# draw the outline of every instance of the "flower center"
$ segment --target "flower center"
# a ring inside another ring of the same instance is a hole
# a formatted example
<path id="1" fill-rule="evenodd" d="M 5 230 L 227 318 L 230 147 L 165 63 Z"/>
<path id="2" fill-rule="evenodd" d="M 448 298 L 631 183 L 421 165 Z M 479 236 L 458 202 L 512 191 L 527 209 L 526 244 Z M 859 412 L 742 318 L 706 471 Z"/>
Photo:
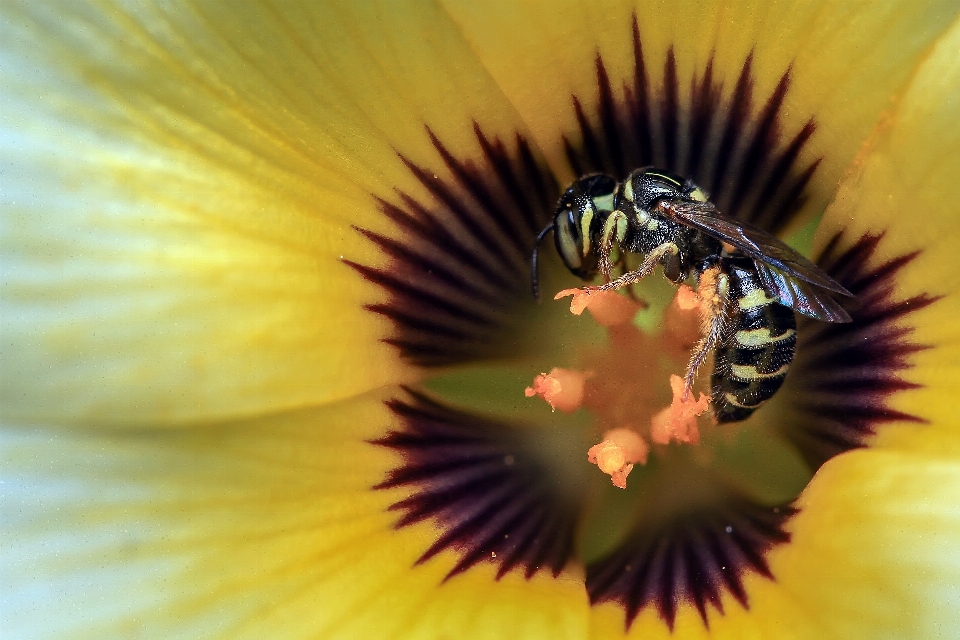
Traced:
<path id="1" fill-rule="evenodd" d="M 452 548 L 459 558 L 447 578 L 487 561 L 496 564 L 498 578 L 510 571 L 559 573 L 574 562 L 586 567 L 585 587 L 592 602 L 615 601 L 623 606 L 628 627 L 644 607 L 654 607 L 671 628 L 680 606 L 693 605 L 706 624 L 710 608 L 722 614 L 722 592 L 749 606 L 742 575 L 750 571 L 773 579 L 764 554 L 790 539 L 783 527 L 794 511 L 790 505 L 818 466 L 835 454 L 862 445 L 884 420 L 911 418 L 888 409 L 887 396 L 908 386 L 899 378 L 908 352 L 919 349 L 898 326 L 904 315 L 933 301 L 930 297 L 894 300 L 893 277 L 913 256 L 868 268 L 879 237 L 863 237 L 843 251 L 838 235 L 818 263 L 859 299 L 852 324 L 801 322 L 797 325 L 797 355 L 782 390 L 747 421 L 715 425 L 699 394 L 709 389 L 705 380 L 688 396 L 670 376 L 683 376 L 691 346 L 701 337 L 695 299 L 656 274 L 644 279 L 630 297 L 619 295 L 598 306 L 588 301 L 589 318 L 569 315 L 563 302 L 534 303 L 530 294 L 529 262 L 538 232 L 555 216 L 561 183 L 520 134 L 508 144 L 474 126 L 482 157 L 458 160 L 428 128 L 439 161 L 434 167 L 406 163 L 430 196 L 419 200 L 403 192 L 377 202 L 398 230 L 394 237 L 359 230 L 392 259 L 388 267 L 351 266 L 389 293 L 387 301 L 367 307 L 393 321 L 394 331 L 385 340 L 425 373 L 424 389 L 407 389 L 389 404 L 398 419 L 394 430 L 374 443 L 398 451 L 398 466 L 375 488 L 397 491 L 398 528 L 427 519 L 437 524 L 437 537 L 418 564 Z M 652 81 L 635 17 L 632 26 L 635 61 L 632 83 L 617 96 L 600 57 L 596 59 L 598 94 L 594 101 L 573 97 L 580 131 L 561 136 L 573 177 L 600 170 L 621 181 L 631 170 L 653 164 L 696 180 L 726 217 L 779 233 L 801 206 L 819 162 L 801 165 L 799 154 L 816 129 L 812 117 L 799 131 L 782 134 L 779 117 L 790 79 L 788 70 L 765 101 L 754 100 L 751 53 L 732 87 L 715 82 L 712 59 L 691 80 L 690 102 L 682 103 L 674 52 L 668 51 L 661 82 Z M 556 254 L 544 256 L 541 290 L 551 293 L 572 285 Z M 560 411 L 524 396 L 525 387 Z"/>
<path id="2" fill-rule="evenodd" d="M 595 504 L 581 531 L 580 550 L 585 560 L 600 558 L 639 530 L 648 530 L 732 498 L 780 507 L 791 503 L 813 475 L 793 445 L 759 420 L 717 424 L 711 412 L 709 375 L 703 376 L 689 394 L 682 377 L 690 359 L 690 350 L 701 338 L 702 297 L 684 284 L 669 298 L 673 287 L 659 282 L 630 291 L 634 298 L 610 292 L 587 293 L 575 290 L 561 292 L 558 297 L 574 292 L 571 311 L 585 323 L 594 322 L 607 333 L 604 339 L 581 343 L 572 363 L 538 375 L 524 392 L 527 397 L 540 396 L 555 410 L 566 412 L 580 411 L 588 416 L 584 438 L 593 443 L 578 464 L 593 463 L 620 490 L 637 485 L 629 497 L 617 498 L 595 485 Z M 650 306 L 642 296 L 657 298 L 668 297 L 669 303 L 659 299 Z M 579 336 L 571 335 L 569 341 L 577 344 Z"/>

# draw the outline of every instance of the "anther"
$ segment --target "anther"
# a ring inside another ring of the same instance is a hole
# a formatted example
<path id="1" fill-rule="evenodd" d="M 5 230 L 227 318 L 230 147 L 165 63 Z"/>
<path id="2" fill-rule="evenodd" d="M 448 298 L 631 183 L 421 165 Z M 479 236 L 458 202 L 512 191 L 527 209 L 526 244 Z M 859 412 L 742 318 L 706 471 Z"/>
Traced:
<path id="1" fill-rule="evenodd" d="M 559 409 L 564 412 L 572 412 L 579 408 L 583 402 L 584 392 L 584 383 L 589 375 L 580 371 L 558 368 L 553 368 L 548 375 L 546 372 L 536 376 L 531 387 L 525 389 L 525 397 L 541 396 L 549 404 L 553 410 Z"/>
<path id="2" fill-rule="evenodd" d="M 554 299 L 558 300 L 564 297 L 572 296 L 570 311 L 575 315 L 581 315 L 585 309 L 589 309 L 597 323 L 605 327 L 611 327 L 628 323 L 633 319 L 637 312 L 645 308 L 645 303 L 638 302 L 610 291 L 586 289 L 566 289 L 557 293 Z"/>
<path id="3" fill-rule="evenodd" d="M 693 444 L 699 444 L 699 430 L 697 424 L 697 417 L 710 409 L 710 398 L 701 392 L 699 399 L 694 400 L 693 394 L 686 394 L 686 386 L 683 378 L 676 375 L 670 375 L 670 384 L 673 395 L 672 404 L 659 412 L 652 418 L 650 436 L 652 441 L 659 444 L 668 444 L 671 440 L 682 443 Z"/>
<path id="4" fill-rule="evenodd" d="M 642 464 L 646 463 L 649 447 L 640 435 L 628 428 L 620 428 L 605 432 L 603 441 L 588 450 L 588 461 L 593 464 L 597 464 L 601 471 L 611 476 L 612 484 L 625 490 L 627 477 L 637 463 Z"/>

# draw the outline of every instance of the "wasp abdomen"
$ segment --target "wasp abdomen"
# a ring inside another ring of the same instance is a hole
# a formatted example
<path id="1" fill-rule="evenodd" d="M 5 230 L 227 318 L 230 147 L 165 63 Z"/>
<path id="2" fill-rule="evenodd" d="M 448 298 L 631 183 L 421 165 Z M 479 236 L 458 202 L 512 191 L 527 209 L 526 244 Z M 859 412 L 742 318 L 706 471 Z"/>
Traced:
<path id="1" fill-rule="evenodd" d="M 729 272 L 731 304 L 737 308 L 727 340 L 716 352 L 711 386 L 716 420 L 721 423 L 745 420 L 764 402 L 775 394 L 784 381 L 796 348 L 796 323 L 793 310 L 779 304 L 764 291 L 751 260 L 731 257 L 726 265 Z"/>

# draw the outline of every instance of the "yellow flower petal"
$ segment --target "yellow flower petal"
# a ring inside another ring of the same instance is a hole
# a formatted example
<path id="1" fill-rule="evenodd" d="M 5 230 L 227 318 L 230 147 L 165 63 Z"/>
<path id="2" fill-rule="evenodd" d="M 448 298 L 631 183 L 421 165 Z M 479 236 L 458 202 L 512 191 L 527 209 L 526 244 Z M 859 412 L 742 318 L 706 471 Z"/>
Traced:
<path id="1" fill-rule="evenodd" d="M 654 609 L 648 609 L 641 613 L 626 633 L 622 606 L 604 604 L 594 607 L 589 637 L 598 640 L 621 638 L 660 640 L 678 639 L 693 640 L 700 638 L 718 640 L 737 640 L 746 638 L 787 640 L 818 637 L 809 612 L 782 590 L 770 587 L 770 582 L 764 578 L 748 575 L 743 582 L 750 597 L 750 609 L 745 609 L 730 596 L 723 597 L 724 615 L 710 611 L 709 628 L 705 627 L 696 609 L 689 605 L 683 605 L 678 609 L 676 623 L 672 632 Z"/>
<path id="2" fill-rule="evenodd" d="M 4 7 L 4 151 L 3 194 L 5 270 L 2 405 L 19 418 L 92 423 L 168 422 L 261 412 L 329 401 L 416 375 L 380 340 L 390 332 L 389 322 L 362 307 L 382 300 L 383 291 L 361 279 L 342 259 L 380 267 L 387 258 L 352 226 L 388 233 L 392 231 L 374 196 L 395 201 L 397 188 L 418 197 L 426 193 L 397 154 L 449 175 L 425 128 L 429 125 L 457 157 L 478 155 L 474 119 L 492 136 L 522 130 L 519 119 L 445 13 L 435 7 L 345 3 L 278 8 L 267 2 L 238 5 L 213 0 L 175 8 L 164 3 L 130 8 L 74 2 Z"/>
<path id="3" fill-rule="evenodd" d="M 960 527 L 960 464 L 956 460 L 890 452 L 860 451 L 838 456 L 823 467 L 799 499 L 800 513 L 787 522 L 792 541 L 774 548 L 767 556 L 775 582 L 748 573 L 744 581 L 750 609 L 743 609 L 732 597 L 724 596 L 724 615 L 711 611 L 706 629 L 693 605 L 681 605 L 672 635 L 652 608 L 644 611 L 624 635 L 622 607 L 606 604 L 595 607 L 591 625 L 591 638 L 702 638 L 865 639 L 952 638 L 960 625 L 957 603 L 960 598 L 960 553 L 956 552 Z"/>
<path id="4" fill-rule="evenodd" d="M 861 450 L 838 457 L 825 465 L 800 497 L 800 513 L 787 525 L 794 535 L 790 544 L 779 547 L 770 554 L 771 567 L 777 577 L 777 587 L 789 592 L 816 622 L 821 638 L 918 638 L 953 637 L 960 627 L 960 554 L 957 547 L 960 528 L 960 463 L 953 458 Z"/>
<path id="5" fill-rule="evenodd" d="M 792 81 L 782 116 L 782 129 L 791 137 L 813 116 L 818 127 L 803 155 L 804 162 L 823 156 L 805 212 L 820 212 L 829 200 L 838 179 L 881 114 L 905 83 L 920 57 L 957 12 L 956 3 L 950 0 L 928 3 L 883 2 L 851 3 L 794 1 L 776 3 L 687 1 L 613 2 L 598 10 L 595 3 L 572 0 L 490 4 L 456 0 L 443 1 L 500 85 L 528 123 L 555 169 L 563 176 L 568 171 L 560 134 L 576 132 L 576 114 L 569 96 L 578 95 L 589 114 L 595 113 L 597 90 L 596 54 L 601 54 L 614 93 L 619 96 L 624 82 L 632 82 L 634 67 L 631 14 L 636 13 L 651 86 L 659 91 L 668 50 L 672 45 L 676 59 L 680 104 L 685 104 L 695 73 L 702 77 L 708 59 L 714 55 L 713 78 L 724 83 L 724 95 L 730 95 L 747 56 L 753 51 L 754 94 L 765 100 L 789 67 Z M 758 111 L 764 106 L 755 99 L 753 110 Z"/>
<path id="6" fill-rule="evenodd" d="M 397 461 L 391 452 L 368 444 L 392 421 L 378 395 L 320 409 L 301 408 L 416 375 L 376 342 L 389 328 L 360 307 L 382 294 L 344 268 L 341 258 L 382 266 L 384 259 L 350 227 L 390 232 L 373 198 L 394 198 L 393 188 L 423 194 L 396 152 L 427 166 L 442 166 L 423 127 L 428 124 L 458 157 L 476 152 L 471 118 L 495 134 L 520 129 L 511 101 L 529 121 L 558 169 L 565 165 L 560 136 L 576 122 L 567 95 L 594 95 L 593 53 L 599 45 L 615 87 L 633 71 L 628 28 L 633 5 L 600 13 L 581 4 L 497 9 L 493 24 L 470 5 L 450 3 L 452 20 L 434 6 L 325 5 L 315 11 L 201 2 L 175 15 L 163 5 L 126 12 L 64 4 L 2 31 L 10 46 L 39 52 L 3 71 L 15 90 L 3 110 L 12 132 L 2 140 L 18 159 L 5 178 L 5 254 L 12 258 L 5 298 L 14 319 L 4 337 L 2 403 L 27 420 L 109 423 L 195 421 L 196 429 L 118 434 L 11 428 L 4 441 L 4 529 L 4 625 L 50 637 L 154 636 L 295 637 L 537 637 L 622 636 L 622 608 L 602 604 L 590 617 L 581 576 L 493 579 L 495 567 L 483 564 L 440 584 L 458 558 L 449 551 L 411 568 L 439 532 L 430 521 L 393 531 L 396 515 L 385 510 L 405 492 L 369 490 Z M 748 575 L 749 611 L 730 600 L 706 630 L 693 607 L 681 606 L 673 637 L 923 637 L 956 629 L 958 464 L 954 460 L 899 453 L 858 452 L 834 459 L 816 477 L 790 527 L 796 539 L 769 555 L 776 583 Z M 644 6 L 638 12 L 653 65 L 674 45 L 680 76 L 690 78 L 715 50 L 717 71 L 728 89 L 754 46 L 758 94 L 764 97 L 791 62 L 795 81 L 782 125 L 792 133 L 813 114 L 821 127 L 804 156 L 825 155 L 808 211 L 819 211 L 860 142 L 955 9 L 907 4 L 833 8 L 801 3 L 788 6 Z M 933 50 L 831 213 L 830 231 L 850 217 L 865 229 L 902 224 L 911 189 L 930 187 L 923 205 L 943 208 L 955 177 L 929 161 L 955 162 L 957 135 L 936 137 L 955 123 L 956 27 Z M 928 389 L 897 407 L 933 419 L 933 426 L 886 431 L 877 442 L 950 451 L 943 435 L 956 431 L 948 402 L 957 385 L 952 312 L 919 323 L 918 340 L 940 339 L 915 371 Z M 929 249 L 926 266 L 903 280 L 905 294 L 927 291 L 932 274 L 951 266 L 956 247 L 926 228 L 891 235 L 889 250 Z M 630 629 L 634 637 L 669 636 L 665 623 L 648 607 Z M 858 209 L 860 183 L 868 185 L 866 203 L 898 202 L 887 220 Z M 912 162 L 901 187 L 884 191 L 902 162 L 923 152 L 922 142 L 941 153 Z M 279 408 L 292 410 L 264 418 L 210 421 Z M 951 272 L 932 293 L 956 291 Z M 479 52 L 493 78 L 475 61 L 471 46 Z"/>
<path id="7" fill-rule="evenodd" d="M 903 300 L 923 293 L 944 298 L 904 318 L 911 330 L 909 341 L 930 347 L 909 357 L 914 367 L 904 372 L 904 379 L 920 384 L 922 388 L 892 395 L 892 408 L 929 420 L 929 425 L 910 424 L 884 429 L 872 446 L 914 447 L 939 452 L 960 453 L 960 413 L 957 402 L 960 379 L 960 274 L 957 268 L 960 251 L 960 199 L 957 192 L 960 176 L 960 100 L 956 87 L 960 86 L 960 20 L 956 21 L 937 43 L 910 81 L 909 88 L 862 150 L 858 160 L 825 215 L 818 235 L 821 241 L 843 228 L 848 243 L 866 233 L 884 233 L 875 261 L 879 264 L 895 257 L 919 251 L 919 255 L 897 274 L 896 298 Z"/>
<path id="8" fill-rule="evenodd" d="M 7 429 L 3 446 L 4 629 L 11 637 L 92 638 L 116 637 L 343 638 L 491 638 L 516 637 L 577 638 L 585 635 L 588 606 L 581 576 L 562 574 L 557 580 L 545 573 L 526 581 L 518 570 L 495 582 L 496 565 L 486 562 L 442 584 L 458 557 L 448 551 L 415 568 L 413 564 L 439 533 L 431 521 L 393 530 L 398 513 L 385 510 L 404 490 L 371 490 L 397 462 L 396 455 L 367 441 L 382 435 L 394 422 L 379 393 L 318 409 L 190 429 L 120 434 L 65 430 Z"/>

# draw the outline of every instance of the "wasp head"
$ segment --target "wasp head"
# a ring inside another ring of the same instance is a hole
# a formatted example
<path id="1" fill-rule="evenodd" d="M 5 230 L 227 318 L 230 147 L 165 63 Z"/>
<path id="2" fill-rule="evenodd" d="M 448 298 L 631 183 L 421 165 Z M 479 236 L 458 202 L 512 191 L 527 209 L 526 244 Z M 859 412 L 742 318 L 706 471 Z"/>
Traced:
<path id="1" fill-rule="evenodd" d="M 560 199 L 552 222 L 539 233 L 533 253 L 531 278 L 534 296 L 538 298 L 538 250 L 540 243 L 549 232 L 553 230 L 556 249 L 566 267 L 575 275 L 585 280 L 591 280 L 598 272 L 598 241 L 604 222 L 613 209 L 618 183 L 613 177 L 605 174 L 590 174 L 580 178 L 570 185 Z"/>

